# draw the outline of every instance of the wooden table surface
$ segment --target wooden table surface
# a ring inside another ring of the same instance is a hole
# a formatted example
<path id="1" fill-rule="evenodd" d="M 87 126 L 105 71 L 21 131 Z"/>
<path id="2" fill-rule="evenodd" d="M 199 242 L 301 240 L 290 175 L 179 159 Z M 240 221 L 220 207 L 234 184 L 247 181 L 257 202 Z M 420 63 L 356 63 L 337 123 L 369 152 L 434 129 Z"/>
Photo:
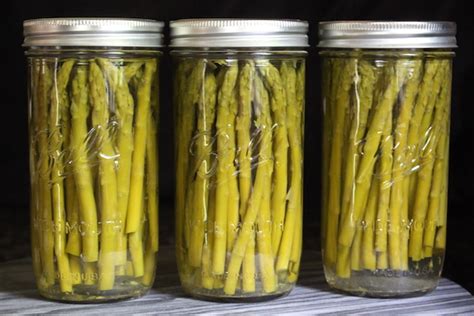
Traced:
<path id="1" fill-rule="evenodd" d="M 424 296 L 414 298 L 392 299 L 384 299 L 364 298 L 340 294 L 331 290 L 326 284 L 323 273 L 319 253 L 314 251 L 305 251 L 299 281 L 296 287 L 288 296 L 271 301 L 258 303 L 216 303 L 197 300 L 189 297 L 181 290 L 175 264 L 173 249 L 160 249 L 156 281 L 153 288 L 148 294 L 140 299 L 98 304 L 73 304 L 53 302 L 41 298 L 36 291 L 30 258 L 0 264 L 0 314 L 18 313 L 91 314 L 102 314 L 106 313 L 110 315 L 146 313 L 151 314 L 261 314 L 379 314 L 470 314 L 474 315 L 474 298 L 469 292 L 450 280 L 443 278 L 435 291 Z"/>

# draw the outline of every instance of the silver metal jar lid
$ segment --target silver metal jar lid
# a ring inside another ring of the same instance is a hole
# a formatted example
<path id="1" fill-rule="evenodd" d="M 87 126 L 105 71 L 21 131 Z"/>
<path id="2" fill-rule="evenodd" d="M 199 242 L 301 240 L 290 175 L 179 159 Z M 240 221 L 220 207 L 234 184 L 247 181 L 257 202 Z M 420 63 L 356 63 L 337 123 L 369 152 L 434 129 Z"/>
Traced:
<path id="1" fill-rule="evenodd" d="M 47 18 L 41 19 L 26 20 L 23 24 L 24 28 L 24 41 L 23 46 L 29 47 L 34 46 L 68 46 L 123 47 L 161 47 L 163 44 L 163 36 L 162 31 L 164 24 L 161 22 L 145 19 L 100 18 Z"/>
<path id="2" fill-rule="evenodd" d="M 434 21 L 419 22 L 401 21 L 329 21 L 329 22 L 319 22 L 319 33 L 320 41 L 318 46 L 324 48 L 373 48 L 377 49 L 384 48 L 456 48 L 456 25 L 454 22 Z"/>
<path id="3" fill-rule="evenodd" d="M 308 47 L 308 24 L 306 21 L 294 20 L 266 20 L 244 19 L 185 19 L 181 20 L 171 21 L 170 25 L 171 33 L 171 47 L 195 47 L 199 48 L 226 47 Z"/>

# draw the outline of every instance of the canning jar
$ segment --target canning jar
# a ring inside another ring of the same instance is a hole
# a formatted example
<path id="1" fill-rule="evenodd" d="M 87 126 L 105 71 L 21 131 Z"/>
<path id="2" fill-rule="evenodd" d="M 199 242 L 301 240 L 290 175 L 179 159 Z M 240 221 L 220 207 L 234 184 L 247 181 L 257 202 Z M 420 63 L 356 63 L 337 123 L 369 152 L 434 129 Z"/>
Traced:
<path id="1" fill-rule="evenodd" d="M 322 92 L 324 116 L 323 159 L 323 187 L 322 246 L 326 279 L 331 287 L 358 295 L 379 296 L 402 296 L 426 293 L 436 288 L 441 272 L 445 253 L 451 84 L 453 50 L 456 46 L 454 22 L 392 22 L 360 21 L 338 22 L 320 22 L 320 42 L 322 62 Z"/>
<path id="2" fill-rule="evenodd" d="M 157 155 L 158 87 L 158 59 L 162 38 L 161 31 L 163 24 L 157 21 L 133 19 L 61 18 L 24 21 L 25 46 L 28 61 L 30 170 L 31 182 L 31 236 L 33 265 L 38 289 L 41 295 L 49 299 L 82 302 L 105 301 L 142 296 L 153 284 L 156 254 L 158 250 Z"/>
<path id="3" fill-rule="evenodd" d="M 302 21 L 276 20 L 205 19 L 201 20 L 182 20 L 171 22 L 171 43 L 174 62 L 174 98 L 176 135 L 176 244 L 179 273 L 182 285 L 187 293 L 200 298 L 220 300 L 262 300 L 286 294 L 292 289 L 298 276 L 302 239 L 302 202 L 305 59 L 307 42 L 307 23 Z"/>

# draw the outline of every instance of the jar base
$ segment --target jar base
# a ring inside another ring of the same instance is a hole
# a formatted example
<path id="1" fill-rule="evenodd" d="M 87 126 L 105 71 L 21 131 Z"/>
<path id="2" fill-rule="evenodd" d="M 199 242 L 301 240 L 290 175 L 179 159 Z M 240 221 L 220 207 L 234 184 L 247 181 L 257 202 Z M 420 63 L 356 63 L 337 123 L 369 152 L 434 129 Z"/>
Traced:
<path id="1" fill-rule="evenodd" d="M 438 277 L 429 278 L 410 276 L 412 275 L 404 276 L 381 276 L 369 271 L 354 272 L 351 277 L 346 279 L 338 277 L 332 273 L 326 272 L 326 279 L 330 287 L 338 291 L 357 296 L 382 298 L 405 297 L 414 297 L 424 295 L 434 290 L 438 284 Z"/>
<path id="2" fill-rule="evenodd" d="M 105 291 L 98 290 L 97 285 L 83 285 L 85 284 L 74 285 L 74 293 L 65 293 L 61 291 L 59 285 L 55 285 L 47 288 L 48 289 L 39 289 L 39 294 L 47 299 L 60 302 L 85 304 L 83 303 L 103 303 L 133 299 L 134 299 L 144 296 L 149 291 L 149 287 L 146 287 L 136 281 L 132 281 L 125 279 L 117 281 L 113 289 Z"/>
<path id="3" fill-rule="evenodd" d="M 264 294 L 257 296 L 243 296 L 245 295 L 237 296 L 213 296 L 209 294 L 198 293 L 194 292 L 187 291 L 185 292 L 194 298 L 201 300 L 213 302 L 230 303 L 255 303 L 264 302 L 268 301 L 287 296 L 290 291 L 270 294 Z"/>
<path id="4" fill-rule="evenodd" d="M 231 295 L 224 294 L 223 289 L 218 289 L 210 290 L 202 288 L 198 288 L 194 286 L 183 286 L 184 291 L 189 295 L 197 299 L 208 301 L 218 302 L 239 303 L 245 302 L 252 303 L 269 301 L 278 298 L 283 297 L 287 295 L 292 291 L 294 284 L 288 284 L 280 285 L 276 291 L 271 293 L 265 293 L 259 282 L 257 282 L 256 287 L 256 291 L 249 293 L 237 290 L 235 294 Z"/>

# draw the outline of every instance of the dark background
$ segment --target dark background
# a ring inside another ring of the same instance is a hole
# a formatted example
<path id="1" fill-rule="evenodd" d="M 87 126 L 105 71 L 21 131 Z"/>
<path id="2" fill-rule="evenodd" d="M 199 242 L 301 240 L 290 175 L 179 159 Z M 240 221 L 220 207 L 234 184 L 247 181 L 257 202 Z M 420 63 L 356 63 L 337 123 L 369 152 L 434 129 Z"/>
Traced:
<path id="1" fill-rule="evenodd" d="M 26 66 L 22 46 L 22 21 L 29 18 L 74 16 L 139 17 L 168 21 L 181 18 L 206 17 L 291 18 L 310 21 L 310 47 L 308 59 L 305 154 L 305 248 L 319 249 L 320 181 L 320 154 L 321 122 L 319 58 L 316 47 L 317 41 L 317 22 L 327 20 L 355 19 L 364 20 L 444 20 L 455 21 L 458 26 L 458 46 L 454 70 L 451 140 L 449 211 L 449 226 L 447 256 L 444 275 L 456 281 L 474 293 L 474 248 L 473 183 L 473 99 L 473 50 L 472 43 L 473 25 L 467 1 L 425 1 L 335 0 L 313 1 L 294 0 L 290 1 L 278 0 L 255 1 L 243 0 L 211 1 L 207 0 L 181 1 L 174 0 L 96 1 L 19 1 L 8 0 L 3 3 L 2 48 L 2 84 L 0 110 L 0 193 L 0 261 L 21 257 L 29 255 L 28 190 L 29 186 L 28 165 L 26 77 Z M 161 64 L 161 88 L 160 167 L 160 193 L 161 215 L 160 232 L 162 244 L 173 244 L 173 195 L 174 187 L 173 164 L 172 105 L 170 101 L 171 82 L 170 59 L 165 48 Z"/>

